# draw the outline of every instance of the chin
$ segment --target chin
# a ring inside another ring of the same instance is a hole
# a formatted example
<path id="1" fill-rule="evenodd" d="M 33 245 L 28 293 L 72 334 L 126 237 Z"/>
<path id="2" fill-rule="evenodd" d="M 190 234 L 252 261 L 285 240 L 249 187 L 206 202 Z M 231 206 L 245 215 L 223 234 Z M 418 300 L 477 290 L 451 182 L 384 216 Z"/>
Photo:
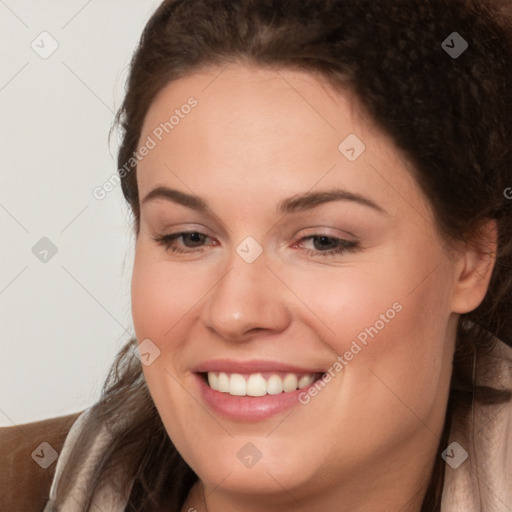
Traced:
<path id="1" fill-rule="evenodd" d="M 225 449 L 218 456 L 212 455 L 212 461 L 204 462 L 204 454 L 198 453 L 198 458 L 202 463 L 193 470 L 206 485 L 231 493 L 251 494 L 282 495 L 283 488 L 287 490 L 305 487 L 308 481 L 316 481 L 315 476 L 312 471 L 312 465 L 303 459 L 296 450 L 293 458 L 286 457 L 288 450 L 280 450 L 271 456 L 262 454 L 260 459 L 256 462 L 252 461 L 252 467 L 241 462 L 238 457 L 239 445 L 245 446 L 246 443 L 236 443 L 237 450 Z M 252 448 L 246 448 L 245 453 L 249 453 Z"/>

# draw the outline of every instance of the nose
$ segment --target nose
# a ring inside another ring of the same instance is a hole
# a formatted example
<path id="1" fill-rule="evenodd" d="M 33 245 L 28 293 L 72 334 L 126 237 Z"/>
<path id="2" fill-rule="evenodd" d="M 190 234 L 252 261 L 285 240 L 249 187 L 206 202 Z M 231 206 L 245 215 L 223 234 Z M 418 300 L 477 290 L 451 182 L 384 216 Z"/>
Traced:
<path id="1" fill-rule="evenodd" d="M 209 295 L 207 303 L 203 307 L 202 318 L 207 328 L 214 331 L 221 337 L 227 340 L 237 342 L 248 341 L 256 332 L 265 331 L 272 333 L 283 331 L 290 322 L 289 306 L 290 292 L 282 282 L 267 265 L 267 259 L 264 251 L 254 262 L 248 263 L 234 250 L 225 271 Z"/>

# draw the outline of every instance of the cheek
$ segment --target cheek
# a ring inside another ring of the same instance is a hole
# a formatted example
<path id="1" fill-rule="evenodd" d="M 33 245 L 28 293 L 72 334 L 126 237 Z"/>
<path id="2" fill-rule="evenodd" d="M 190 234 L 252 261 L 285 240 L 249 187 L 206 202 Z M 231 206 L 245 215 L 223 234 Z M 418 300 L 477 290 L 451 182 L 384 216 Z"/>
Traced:
<path id="1" fill-rule="evenodd" d="M 199 291 L 194 285 L 196 281 L 191 275 L 189 280 L 182 272 L 177 273 L 169 263 L 159 258 L 158 253 L 140 245 L 136 250 L 131 285 L 132 316 L 136 334 L 139 340 L 146 338 L 162 341 L 171 338 L 178 320 L 197 303 Z"/>
<path id="2" fill-rule="evenodd" d="M 440 393 L 444 386 L 448 386 L 451 366 L 451 353 L 452 345 L 449 341 L 451 333 L 447 331 L 450 316 L 446 283 L 447 275 L 440 268 L 413 291 L 388 294 L 383 286 L 381 299 L 375 296 L 374 301 L 359 302 L 361 309 L 373 312 L 367 316 L 367 322 L 359 332 L 363 335 L 365 343 L 359 342 L 359 337 L 354 338 L 362 349 L 345 368 L 346 385 L 345 390 L 351 398 L 358 397 L 361 403 L 371 403 L 373 409 L 378 410 L 380 418 L 391 425 L 396 418 L 402 418 L 404 423 L 414 427 L 418 417 L 428 425 L 439 413 Z M 396 299 L 402 307 L 391 314 L 380 308 L 379 299 L 385 307 Z M 371 420 L 371 413 L 361 410 L 361 424 Z M 382 312 L 385 316 L 381 321 L 377 320 Z"/>
<path id="3" fill-rule="evenodd" d="M 303 268 L 282 269 L 279 274 L 282 279 L 293 292 L 294 296 L 290 307 L 300 316 L 300 320 L 309 322 L 314 333 L 319 335 L 340 354 L 349 349 L 351 341 L 359 336 L 361 341 L 369 337 L 366 330 L 377 324 L 379 332 L 384 329 L 401 314 L 397 311 L 403 309 L 400 305 L 402 283 L 381 263 L 378 269 L 370 263 L 360 264 L 348 263 L 337 267 L 320 265 Z M 382 315 L 387 322 L 383 323 Z"/>
<path id="4" fill-rule="evenodd" d="M 303 302 L 297 302 L 297 311 L 304 310 L 300 321 L 309 323 L 311 330 L 321 336 L 333 351 L 333 365 L 336 360 L 335 354 L 343 356 L 347 363 L 343 369 L 345 389 L 349 395 L 369 398 L 375 393 L 381 401 L 388 392 L 390 401 L 395 400 L 392 389 L 411 403 L 418 403 L 418 398 L 422 393 L 433 398 L 440 383 L 445 382 L 450 368 L 450 348 L 447 330 L 450 314 L 450 269 L 440 252 L 435 248 L 429 249 L 418 243 L 416 245 L 397 247 L 392 254 L 382 255 L 373 262 L 330 269 L 319 267 L 308 272 L 297 269 L 286 271 L 283 279 Z M 386 384 L 379 381 L 379 376 L 390 388 L 386 391 Z M 425 412 L 430 405 L 425 403 Z"/>
<path id="5" fill-rule="evenodd" d="M 198 300 L 196 291 L 186 286 L 187 276 L 175 272 L 169 263 L 161 260 L 160 253 L 140 244 L 136 248 L 131 284 L 132 306 L 132 317 L 137 339 L 141 344 L 148 338 L 161 351 L 151 364 L 141 366 L 151 396 L 171 438 L 178 441 L 186 437 L 186 420 L 189 414 L 190 396 L 184 392 L 183 383 L 179 381 L 181 352 L 184 345 L 181 340 L 186 340 L 187 324 L 185 315 Z"/>

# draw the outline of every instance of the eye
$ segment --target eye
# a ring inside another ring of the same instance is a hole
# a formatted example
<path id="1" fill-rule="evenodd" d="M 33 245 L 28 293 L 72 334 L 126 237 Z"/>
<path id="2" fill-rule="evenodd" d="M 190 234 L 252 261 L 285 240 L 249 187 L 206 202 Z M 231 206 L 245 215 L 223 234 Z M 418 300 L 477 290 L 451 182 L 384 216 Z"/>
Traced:
<path id="1" fill-rule="evenodd" d="M 314 234 L 301 238 L 297 244 L 302 245 L 301 242 L 311 240 L 318 243 L 314 243 L 313 245 L 322 248 L 313 250 L 309 249 L 304 249 L 307 254 L 315 257 L 318 256 L 325 257 L 355 251 L 359 246 L 358 242 L 342 239 L 321 234 Z M 327 250 L 320 250 L 325 249 Z"/>
<path id="2" fill-rule="evenodd" d="M 169 235 L 166 235 L 154 238 L 155 241 L 161 245 L 162 245 L 168 250 L 175 253 L 205 252 L 201 250 L 193 250 L 202 244 L 201 243 L 209 237 L 205 234 L 198 232 L 192 231 L 190 232 L 182 232 Z M 186 240 L 191 242 L 191 246 L 186 246 L 193 249 L 189 250 L 178 248 L 175 243 L 180 237 L 184 241 Z"/>
<path id="3" fill-rule="evenodd" d="M 359 246 L 358 242 L 325 235 L 326 234 L 314 234 L 302 238 L 294 244 L 294 247 L 298 246 L 302 246 L 304 241 L 312 240 L 319 249 L 303 249 L 307 254 L 314 257 L 318 256 L 325 257 L 355 251 Z M 176 253 L 199 253 L 204 252 L 202 245 L 209 237 L 201 232 L 192 231 L 188 232 L 182 232 L 153 238 L 157 243 L 164 246 L 166 250 Z M 184 249 L 176 246 L 176 242 L 181 238 L 186 248 Z"/>

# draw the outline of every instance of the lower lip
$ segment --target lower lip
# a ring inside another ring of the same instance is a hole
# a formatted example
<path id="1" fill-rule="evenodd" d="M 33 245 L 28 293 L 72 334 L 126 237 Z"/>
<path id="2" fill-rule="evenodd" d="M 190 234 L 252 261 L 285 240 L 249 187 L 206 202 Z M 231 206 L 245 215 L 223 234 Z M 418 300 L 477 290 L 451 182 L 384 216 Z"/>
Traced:
<path id="1" fill-rule="evenodd" d="M 241 421 L 255 421 L 262 420 L 301 404 L 298 400 L 299 394 L 306 392 L 314 383 L 309 386 L 302 388 L 292 392 L 284 392 L 273 395 L 268 394 L 260 397 L 244 396 L 233 396 L 228 393 L 216 391 L 209 387 L 199 374 L 195 374 L 199 384 L 201 394 L 205 402 L 216 412 L 230 419 Z"/>

